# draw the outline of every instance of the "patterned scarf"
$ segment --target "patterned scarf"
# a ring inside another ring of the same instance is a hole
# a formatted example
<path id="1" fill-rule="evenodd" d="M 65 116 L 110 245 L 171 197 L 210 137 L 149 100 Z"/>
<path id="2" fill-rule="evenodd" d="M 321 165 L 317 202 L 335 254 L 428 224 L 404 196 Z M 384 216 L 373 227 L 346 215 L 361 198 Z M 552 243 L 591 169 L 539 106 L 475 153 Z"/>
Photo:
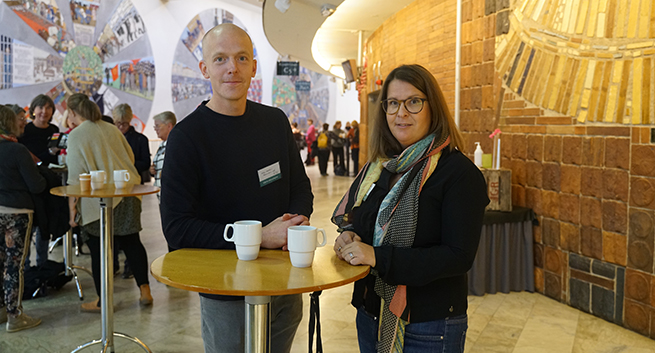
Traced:
<path id="1" fill-rule="evenodd" d="M 408 248 L 413 244 L 417 224 L 419 195 L 424 184 L 436 168 L 442 151 L 451 142 L 448 135 L 443 136 L 437 141 L 436 135 L 432 134 L 408 147 L 398 156 L 391 159 L 377 160 L 366 165 L 362 170 L 348 192 L 344 196 L 333 213 L 332 221 L 343 230 L 347 230 L 351 225 L 348 218 L 351 210 L 361 205 L 369 191 L 379 179 L 383 168 L 395 174 L 403 174 L 385 197 L 378 211 L 374 233 L 373 246 L 389 245 Z M 406 299 L 406 285 L 389 285 L 377 276 L 377 271 L 370 272 L 375 276 L 375 291 L 382 299 L 378 349 L 379 353 L 401 353 L 403 349 L 405 325 L 409 323 L 410 315 Z"/>
<path id="2" fill-rule="evenodd" d="M 15 135 L 8 133 L 2 129 L 0 129 L 0 139 L 1 139 L 13 142 L 18 142 L 18 141 Z M 42 161 L 37 157 L 30 151 L 30 154 L 35 164 L 37 164 Z"/>

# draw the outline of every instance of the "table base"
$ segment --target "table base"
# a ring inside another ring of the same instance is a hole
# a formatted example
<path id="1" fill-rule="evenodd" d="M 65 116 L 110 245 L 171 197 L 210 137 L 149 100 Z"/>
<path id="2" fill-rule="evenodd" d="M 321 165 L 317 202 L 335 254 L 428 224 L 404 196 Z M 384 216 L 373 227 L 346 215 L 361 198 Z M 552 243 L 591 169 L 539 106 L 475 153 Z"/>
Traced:
<path id="1" fill-rule="evenodd" d="M 73 265 L 72 260 L 72 255 L 73 251 L 72 246 L 73 240 L 72 242 L 73 234 L 71 228 L 66 234 L 56 239 L 50 247 L 49 249 L 49 253 L 53 253 L 52 252 L 57 243 L 61 240 L 63 241 L 63 247 L 65 270 L 64 274 L 67 276 L 73 276 L 76 285 L 78 296 L 82 301 L 84 298 L 83 291 L 76 272 L 74 269 L 82 270 L 86 272 L 90 275 L 92 275 L 91 271 L 83 267 Z M 76 255 L 80 253 L 76 243 Z"/>
<path id="2" fill-rule="evenodd" d="M 152 353 L 148 346 L 136 337 L 132 337 L 128 335 L 116 332 L 114 332 L 113 335 L 119 337 L 130 340 L 140 346 L 145 352 Z M 102 344 L 102 339 L 97 339 L 99 340 L 94 340 L 79 346 L 74 350 L 70 353 L 75 353 L 81 350 L 96 344 Z M 104 353 L 110 349 L 109 352 L 114 352 L 113 347 L 109 348 L 108 343 L 105 343 L 101 352 Z"/>
<path id="3" fill-rule="evenodd" d="M 245 296 L 245 353 L 270 353 L 270 331 L 271 309 L 271 296 Z"/>

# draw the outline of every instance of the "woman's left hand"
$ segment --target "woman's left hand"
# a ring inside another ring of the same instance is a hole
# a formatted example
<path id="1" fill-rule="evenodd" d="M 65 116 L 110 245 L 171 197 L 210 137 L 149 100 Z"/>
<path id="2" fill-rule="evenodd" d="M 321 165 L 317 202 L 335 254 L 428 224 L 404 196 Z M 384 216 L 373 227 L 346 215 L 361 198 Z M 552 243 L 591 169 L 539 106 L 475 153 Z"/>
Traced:
<path id="1" fill-rule="evenodd" d="M 374 249 L 373 247 L 363 242 L 359 236 L 355 236 L 352 242 L 342 247 L 340 253 L 341 257 L 351 265 L 368 265 L 372 267 L 376 266 L 376 261 Z"/>

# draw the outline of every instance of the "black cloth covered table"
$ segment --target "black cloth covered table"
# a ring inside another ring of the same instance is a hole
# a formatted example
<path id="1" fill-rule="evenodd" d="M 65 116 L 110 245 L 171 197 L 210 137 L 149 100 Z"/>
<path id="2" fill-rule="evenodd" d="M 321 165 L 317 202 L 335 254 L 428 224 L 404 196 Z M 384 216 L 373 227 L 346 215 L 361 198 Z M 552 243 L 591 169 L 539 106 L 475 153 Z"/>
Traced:
<path id="1" fill-rule="evenodd" d="M 511 291 L 534 291 L 533 227 L 537 222 L 534 212 L 528 208 L 514 206 L 512 212 L 486 211 L 485 213 L 478 252 L 471 269 L 468 273 L 469 295 L 476 295 L 480 296 L 486 293 L 493 294 L 497 292 L 509 293 Z"/>

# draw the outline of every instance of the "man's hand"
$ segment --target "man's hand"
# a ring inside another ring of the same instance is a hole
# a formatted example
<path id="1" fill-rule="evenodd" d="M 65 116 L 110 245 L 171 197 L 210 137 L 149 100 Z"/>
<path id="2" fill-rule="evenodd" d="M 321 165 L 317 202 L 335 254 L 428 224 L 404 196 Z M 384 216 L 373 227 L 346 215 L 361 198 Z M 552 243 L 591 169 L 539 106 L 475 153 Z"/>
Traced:
<path id="1" fill-rule="evenodd" d="M 287 230 L 289 226 L 304 225 L 309 225 L 309 219 L 303 215 L 291 214 L 286 213 L 262 228 L 262 239 L 261 248 L 274 249 L 282 248 L 283 250 L 287 250 Z"/>
<path id="2" fill-rule="evenodd" d="M 152 164 L 149 169 L 149 172 L 151 176 L 155 176 L 156 173 L 155 166 L 156 165 Z"/>

